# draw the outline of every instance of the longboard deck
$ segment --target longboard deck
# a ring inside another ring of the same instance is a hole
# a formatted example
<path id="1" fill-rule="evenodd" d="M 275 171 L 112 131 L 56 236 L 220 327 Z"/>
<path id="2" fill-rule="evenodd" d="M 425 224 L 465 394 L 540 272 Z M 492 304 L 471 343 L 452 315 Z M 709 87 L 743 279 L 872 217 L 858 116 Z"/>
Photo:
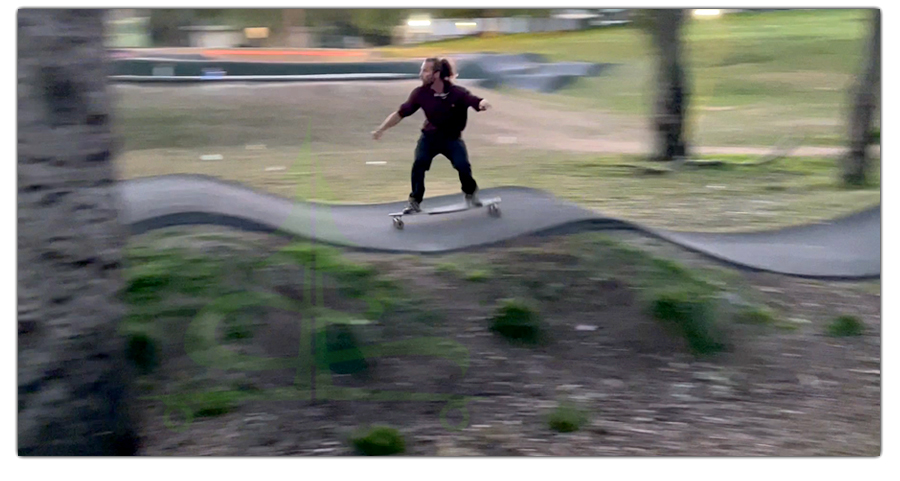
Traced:
<path id="1" fill-rule="evenodd" d="M 486 207 L 500 203 L 500 197 L 494 197 L 496 198 L 484 199 L 482 201 L 482 206 L 469 206 L 463 202 L 447 206 L 440 207 L 433 209 L 424 209 L 420 212 L 416 213 L 403 213 L 402 211 L 388 214 L 389 216 L 396 217 L 415 215 L 421 215 L 425 214 L 430 215 L 435 215 L 459 212 Z"/>

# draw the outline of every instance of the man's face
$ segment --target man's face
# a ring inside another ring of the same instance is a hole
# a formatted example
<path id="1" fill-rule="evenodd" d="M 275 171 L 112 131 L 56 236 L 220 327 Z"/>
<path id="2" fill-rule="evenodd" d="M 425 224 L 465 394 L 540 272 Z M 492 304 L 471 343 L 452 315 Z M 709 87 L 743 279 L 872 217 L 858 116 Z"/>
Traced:
<path id="1" fill-rule="evenodd" d="M 424 61 L 422 65 L 420 71 L 420 78 L 424 85 L 430 85 L 434 82 L 436 75 L 432 63 L 428 61 Z"/>

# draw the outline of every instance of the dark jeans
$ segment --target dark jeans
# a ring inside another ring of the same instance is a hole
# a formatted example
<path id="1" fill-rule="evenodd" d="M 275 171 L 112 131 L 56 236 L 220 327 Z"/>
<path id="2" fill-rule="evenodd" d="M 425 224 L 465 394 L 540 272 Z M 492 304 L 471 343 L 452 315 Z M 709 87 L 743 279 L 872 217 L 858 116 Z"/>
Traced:
<path id="1" fill-rule="evenodd" d="M 415 152 L 415 159 L 412 169 L 411 176 L 412 190 L 410 197 L 418 202 L 422 202 L 425 191 L 425 172 L 429 170 L 435 156 L 441 154 L 448 158 L 459 175 L 462 191 L 466 194 L 473 194 L 477 188 L 477 184 L 473 177 L 465 142 L 460 138 L 447 138 L 435 133 L 422 133 L 418 141 Z"/>

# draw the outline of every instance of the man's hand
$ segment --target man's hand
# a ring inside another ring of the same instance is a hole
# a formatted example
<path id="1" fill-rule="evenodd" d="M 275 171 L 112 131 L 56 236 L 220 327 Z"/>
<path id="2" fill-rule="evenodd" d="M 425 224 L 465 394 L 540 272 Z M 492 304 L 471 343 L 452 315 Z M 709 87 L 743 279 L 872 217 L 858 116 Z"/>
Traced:
<path id="1" fill-rule="evenodd" d="M 479 104 L 479 111 L 483 111 L 488 110 L 490 107 L 491 109 L 491 105 L 486 99 L 482 99 Z"/>
<path id="2" fill-rule="evenodd" d="M 384 121 L 379 128 L 371 133 L 374 140 L 379 140 L 385 131 L 391 128 L 399 123 L 402 119 L 399 113 L 395 111 L 390 115 Z"/>

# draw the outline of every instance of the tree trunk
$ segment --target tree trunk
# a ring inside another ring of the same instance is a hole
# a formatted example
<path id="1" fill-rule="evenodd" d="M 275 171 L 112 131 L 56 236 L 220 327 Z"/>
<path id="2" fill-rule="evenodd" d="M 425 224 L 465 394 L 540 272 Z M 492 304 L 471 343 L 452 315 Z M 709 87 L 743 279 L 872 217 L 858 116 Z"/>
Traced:
<path id="1" fill-rule="evenodd" d="M 150 19 L 149 26 L 151 42 L 153 47 L 186 47 L 190 46 L 190 39 L 188 33 L 181 28 L 190 25 L 193 11 L 189 9 L 150 9 Z"/>
<path id="2" fill-rule="evenodd" d="M 118 201 L 115 195 L 109 98 L 106 93 L 107 71 L 103 41 L 103 10 L 20 9 L 18 13 L 18 258 L 18 454 L 23 455 L 128 455 L 136 453 L 137 437 L 127 407 L 128 366 L 122 338 L 116 332 L 125 309 L 118 299 L 123 283 L 120 272 L 125 232 L 118 222 Z"/>
<path id="3" fill-rule="evenodd" d="M 681 29 L 684 19 L 684 11 L 676 9 L 665 9 L 654 11 L 654 24 L 651 29 L 658 56 L 658 66 L 657 75 L 658 85 L 654 119 L 656 134 L 656 143 L 653 155 L 653 159 L 667 161 L 687 156 L 687 143 L 684 136 L 685 116 L 688 94 L 682 60 L 682 49 L 680 43 Z"/>
<path id="4" fill-rule="evenodd" d="M 305 9 L 282 9 L 281 46 L 288 48 L 300 47 L 304 48 L 308 46 L 305 36 L 307 31 Z"/>
<path id="5" fill-rule="evenodd" d="M 849 121 L 849 151 L 844 159 L 842 176 L 845 184 L 850 185 L 862 185 L 866 183 L 869 164 L 868 148 L 872 140 L 872 121 L 880 97 L 880 58 L 881 54 L 880 43 L 881 32 L 880 27 L 880 10 L 876 9 L 872 11 L 870 35 L 867 47 L 866 63 L 859 76 L 855 87 L 852 92 L 852 111 Z"/>

